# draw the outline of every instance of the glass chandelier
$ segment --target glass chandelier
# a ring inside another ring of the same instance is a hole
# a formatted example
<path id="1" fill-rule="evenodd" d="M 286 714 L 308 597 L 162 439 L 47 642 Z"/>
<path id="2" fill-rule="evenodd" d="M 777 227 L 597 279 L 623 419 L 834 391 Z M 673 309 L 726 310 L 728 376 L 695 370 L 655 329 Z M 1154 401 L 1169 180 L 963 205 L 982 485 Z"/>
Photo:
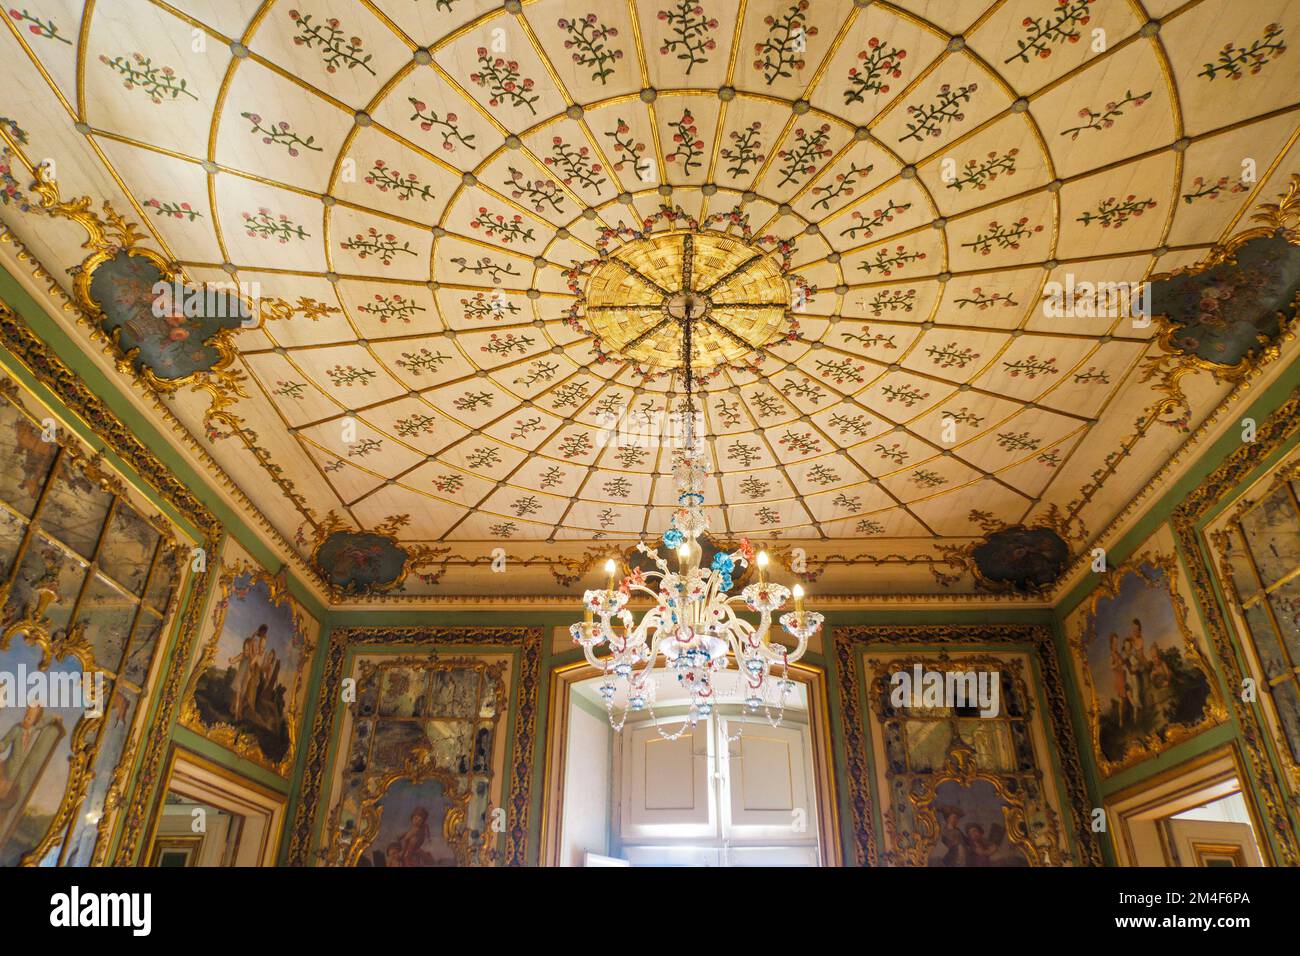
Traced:
<path id="1" fill-rule="evenodd" d="M 653 720 L 656 671 L 674 674 L 690 705 L 686 718 L 674 733 L 658 732 L 667 739 L 677 739 L 715 709 L 715 675 L 735 665 L 744 689 L 744 707 L 749 713 L 763 711 L 774 726 L 781 722 L 787 697 L 796 687 L 789 677 L 789 665 L 804 656 L 809 638 L 821 628 L 823 615 L 803 610 L 803 588 L 796 583 L 792 589 L 767 580 L 768 555 L 743 538 L 736 552 L 715 554 L 709 567 L 701 567 L 700 536 L 708 531 L 703 491 L 707 475 L 702 437 L 696 433 L 692 357 L 692 314 L 696 305 L 688 293 L 682 306 L 682 369 L 685 396 L 683 437 L 673 457 L 673 476 L 679 502 L 661 542 L 678 564 L 674 571 L 657 546 L 641 540 L 635 549 L 652 560 L 658 570 L 635 570 L 618 582 L 616 562 L 606 561 L 607 585 L 584 592 L 584 621 L 571 625 L 570 631 L 589 663 L 603 672 L 600 690 L 614 731 L 621 731 L 629 713 L 649 709 Z M 771 618 L 793 597 L 794 609 L 780 616 L 779 623 L 796 643 L 792 649 L 770 639 Z M 759 579 L 732 596 L 733 575 L 753 563 Z M 634 595 L 649 597 L 653 603 L 637 623 L 627 604 Z M 737 602 L 759 616 L 757 626 L 736 615 Z M 615 700 L 621 689 L 627 701 L 621 715 L 615 717 Z M 601 646 L 608 646 L 605 656 L 595 655 Z"/>

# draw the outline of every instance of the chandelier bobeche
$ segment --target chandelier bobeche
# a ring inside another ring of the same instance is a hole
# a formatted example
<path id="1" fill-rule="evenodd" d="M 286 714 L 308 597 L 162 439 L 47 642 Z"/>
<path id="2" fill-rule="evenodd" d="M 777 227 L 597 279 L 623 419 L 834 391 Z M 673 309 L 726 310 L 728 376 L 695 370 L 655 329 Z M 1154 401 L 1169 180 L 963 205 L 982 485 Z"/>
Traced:
<path id="1" fill-rule="evenodd" d="M 657 546 L 642 540 L 636 550 L 653 560 L 658 570 L 635 569 L 618 582 L 616 562 L 606 562 L 607 586 L 584 592 L 585 619 L 569 629 L 590 663 L 605 674 L 599 689 L 615 730 L 621 730 L 629 713 L 649 708 L 653 718 L 656 669 L 660 666 L 675 674 L 690 703 L 682 725 L 670 735 L 657 725 L 660 735 L 673 740 L 714 712 L 715 701 L 714 675 L 735 663 L 745 687 L 744 706 L 750 712 L 764 711 L 774 726 L 782 721 L 787 697 L 794 688 L 788 666 L 804 656 L 809 638 L 821 628 L 823 615 L 803 610 L 803 588 L 797 584 L 792 589 L 767 580 L 768 555 L 743 538 L 736 552 L 716 552 L 709 567 L 701 567 L 701 536 L 709 531 L 703 492 L 707 471 L 702 440 L 695 430 L 693 319 L 697 306 L 689 294 L 681 306 L 682 375 L 686 386 L 681 447 L 674 452 L 673 475 L 679 502 L 661 542 L 676 557 L 678 569 L 672 570 Z M 770 639 L 771 618 L 793 597 L 795 608 L 779 617 L 779 623 L 796 642 L 792 649 Z M 731 592 L 736 571 L 755 563 L 759 578 L 734 596 Z M 648 596 L 654 603 L 637 623 L 627 605 L 634 595 Z M 759 616 L 757 627 L 735 613 L 737 601 Z M 621 715 L 615 717 L 615 700 L 621 688 L 627 701 Z M 609 653 L 598 658 L 596 651 L 604 645 Z"/>

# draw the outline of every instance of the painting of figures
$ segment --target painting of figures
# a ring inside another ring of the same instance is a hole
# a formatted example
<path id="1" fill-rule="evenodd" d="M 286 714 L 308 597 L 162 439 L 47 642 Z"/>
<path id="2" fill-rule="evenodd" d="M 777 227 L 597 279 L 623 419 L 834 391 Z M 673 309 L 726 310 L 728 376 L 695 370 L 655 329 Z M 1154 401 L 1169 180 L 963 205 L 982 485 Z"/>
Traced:
<path id="1" fill-rule="evenodd" d="M 444 783 L 436 778 L 416 783 L 401 778 L 393 783 L 375 805 L 380 814 L 378 833 L 357 860 L 356 866 L 405 867 L 457 866 L 456 853 L 447 841 L 444 826 L 449 811 L 458 805 L 449 797 Z"/>
<path id="2" fill-rule="evenodd" d="M 248 565 L 223 577 L 222 594 L 214 614 L 215 634 L 209 640 L 183 719 L 244 756 L 282 772 L 289 766 L 301 694 L 302 672 L 309 659 L 312 641 L 307 617 L 298 608 L 278 581 Z"/>
<path id="3" fill-rule="evenodd" d="M 1110 772 L 1152 756 L 1208 725 L 1215 717 L 1215 704 L 1206 666 L 1187 624 L 1187 610 L 1176 586 L 1177 565 L 1174 557 L 1145 554 L 1124 567 L 1111 572 L 1095 593 L 1074 637 L 1075 653 L 1091 692 L 1091 715 L 1096 746 L 1104 770 Z"/>
<path id="4" fill-rule="evenodd" d="M 1006 812 L 1011 806 L 988 780 L 976 778 L 965 784 L 958 781 L 946 781 L 935 787 L 935 799 L 932 807 L 940 826 L 939 839 L 928 855 L 927 865 L 933 867 L 984 867 L 1027 866 L 1028 862 L 1022 850 L 1007 840 Z"/>

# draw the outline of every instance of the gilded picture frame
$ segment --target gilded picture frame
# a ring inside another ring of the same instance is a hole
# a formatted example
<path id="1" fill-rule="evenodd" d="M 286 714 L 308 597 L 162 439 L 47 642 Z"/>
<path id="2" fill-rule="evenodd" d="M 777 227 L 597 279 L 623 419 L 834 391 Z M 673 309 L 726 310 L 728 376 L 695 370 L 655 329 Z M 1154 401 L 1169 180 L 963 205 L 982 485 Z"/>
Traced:
<path id="1" fill-rule="evenodd" d="M 1092 747 L 1102 777 L 1109 777 L 1145 761 L 1227 720 L 1227 714 L 1213 669 L 1192 627 L 1189 606 L 1179 589 L 1180 567 L 1176 554 L 1146 549 L 1105 573 L 1079 610 L 1068 637 L 1072 661 L 1081 686 Z M 1154 595 L 1157 603 L 1167 601 L 1177 637 L 1173 647 L 1161 648 L 1155 642 L 1147 649 L 1139 618 L 1132 617 L 1133 631 L 1120 642 L 1118 630 L 1111 633 L 1109 643 L 1115 686 L 1104 696 L 1089 660 L 1105 652 L 1097 643 L 1106 639 L 1096 632 L 1100 614 L 1116 613 L 1130 618 L 1134 592 L 1144 598 Z M 1185 721 L 1166 716 L 1180 711 L 1180 698 L 1166 698 L 1157 706 L 1152 689 L 1144 703 L 1142 671 L 1152 672 L 1152 660 L 1158 668 L 1171 659 L 1169 651 L 1186 664 L 1186 672 L 1176 669 L 1169 679 L 1176 695 L 1185 687 L 1188 695 L 1201 696 L 1200 682 L 1180 680 L 1196 672 L 1204 683 L 1204 697 L 1199 716 Z M 1157 729 L 1143 733 L 1138 725 L 1150 724 Z"/>
<path id="2" fill-rule="evenodd" d="M 213 605 L 201 638 L 199 657 L 189 675 L 183 699 L 179 721 L 184 726 L 242 757 L 286 778 L 291 771 L 296 757 L 308 675 L 315 652 L 319 625 L 288 592 L 283 575 L 274 575 L 240 555 L 232 561 L 223 561 L 213 597 Z M 283 752 L 277 755 L 259 739 L 259 734 L 230 720 L 205 718 L 199 698 L 205 678 L 218 664 L 218 652 L 232 602 L 241 600 L 240 589 L 241 583 L 250 592 L 261 587 L 272 607 L 285 609 L 292 624 L 290 640 L 297 651 L 293 677 L 282 702 L 286 741 Z"/>

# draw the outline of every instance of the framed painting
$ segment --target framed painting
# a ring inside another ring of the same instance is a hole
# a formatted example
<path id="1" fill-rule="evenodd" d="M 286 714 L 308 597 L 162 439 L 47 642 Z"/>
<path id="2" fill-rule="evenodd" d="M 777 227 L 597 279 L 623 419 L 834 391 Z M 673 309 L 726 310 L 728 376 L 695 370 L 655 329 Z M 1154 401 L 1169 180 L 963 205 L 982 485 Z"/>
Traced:
<path id="1" fill-rule="evenodd" d="M 956 867 L 1057 866 L 1074 862 L 1062 828 L 1059 797 L 1031 688 L 1033 677 L 1024 654 L 933 652 L 872 653 L 864 661 L 886 848 L 882 860 L 891 865 Z M 891 694 L 893 675 L 917 670 L 942 675 L 985 675 L 999 685 L 997 714 L 987 714 L 974 707 L 935 706 L 928 701 L 897 702 Z"/>
<path id="2" fill-rule="evenodd" d="M 329 639 L 288 853 L 289 865 L 384 867 L 523 865 L 531 858 L 531 817 L 543 628 L 353 627 L 333 629 Z"/>
<path id="3" fill-rule="evenodd" d="M 509 660 L 499 655 L 488 657 L 458 655 L 450 658 L 409 656 L 361 659 L 355 671 L 357 693 L 345 720 L 341 765 L 329 820 L 326 859 L 338 865 L 410 867 L 484 865 L 492 862 L 491 807 L 500 805 L 505 747 L 501 728 L 506 702 Z"/>
<path id="4" fill-rule="evenodd" d="M 1150 758 L 1226 719 L 1226 714 L 1200 640 L 1192 624 L 1171 535 L 1164 529 L 1147 542 L 1156 548 L 1139 552 L 1122 566 L 1108 571 L 1081 607 L 1072 614 L 1067 624 L 1073 661 L 1083 689 L 1091 735 L 1101 773 L 1106 777 Z"/>
<path id="5" fill-rule="evenodd" d="M 1089 825 L 1090 802 L 1083 776 L 1050 629 L 1032 624 L 841 626 L 831 633 L 838 673 L 853 836 L 859 865 L 925 867 L 993 867 L 1101 865 L 1100 849 Z M 984 704 L 965 699 L 899 694 L 900 675 L 918 675 L 940 687 L 969 681 L 984 688 Z"/>
<path id="6" fill-rule="evenodd" d="M 282 577 L 272 576 L 245 556 L 237 554 L 223 563 L 213 606 L 202 636 L 198 661 L 191 674 L 181 712 L 181 724 L 284 777 L 292 768 L 304 701 L 305 683 L 316 644 L 318 625 L 287 592 Z"/>

